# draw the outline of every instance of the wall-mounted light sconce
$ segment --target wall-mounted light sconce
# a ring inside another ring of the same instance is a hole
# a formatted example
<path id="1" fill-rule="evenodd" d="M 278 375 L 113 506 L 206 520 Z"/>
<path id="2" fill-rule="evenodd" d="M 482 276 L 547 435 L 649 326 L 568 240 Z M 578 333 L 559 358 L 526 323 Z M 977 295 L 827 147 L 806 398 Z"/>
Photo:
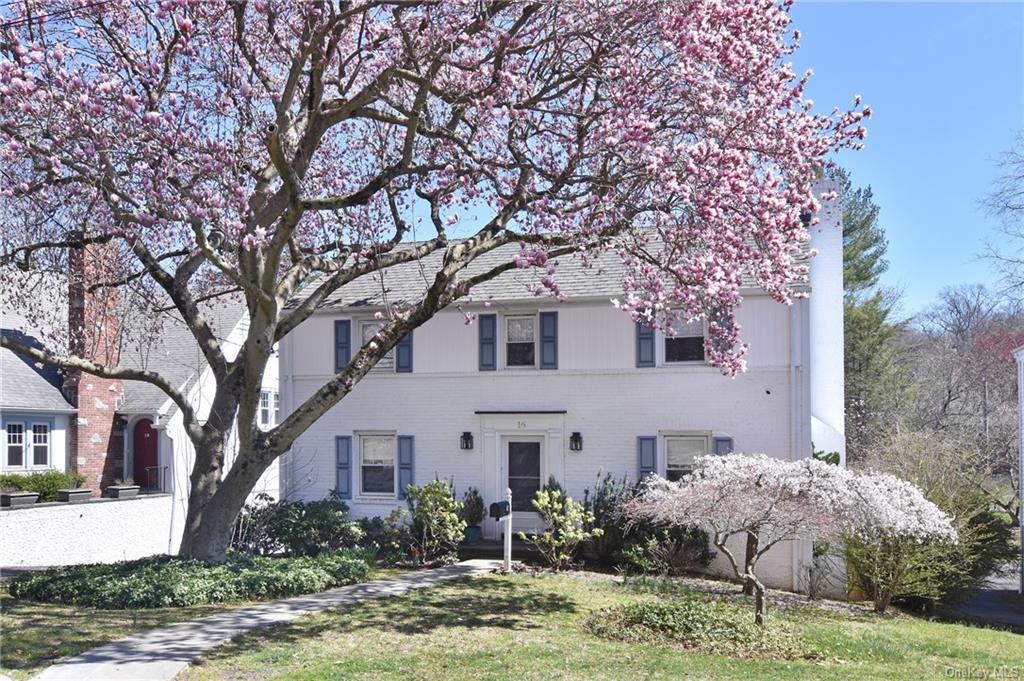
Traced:
<path id="1" fill-rule="evenodd" d="M 471 432 L 467 431 L 463 432 L 460 438 L 460 448 L 464 450 L 470 450 L 474 448 L 473 435 Z"/>
<path id="2" fill-rule="evenodd" d="M 570 437 L 569 442 L 569 449 L 572 451 L 582 451 L 583 447 L 583 443 L 582 436 L 580 432 L 573 432 Z"/>

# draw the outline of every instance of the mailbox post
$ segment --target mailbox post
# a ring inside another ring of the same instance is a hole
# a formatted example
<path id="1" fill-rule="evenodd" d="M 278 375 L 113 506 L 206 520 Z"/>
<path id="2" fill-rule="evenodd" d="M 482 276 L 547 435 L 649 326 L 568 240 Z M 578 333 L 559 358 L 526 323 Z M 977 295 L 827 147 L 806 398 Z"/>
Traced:
<path id="1" fill-rule="evenodd" d="M 491 503 L 489 509 L 489 516 L 500 521 L 504 521 L 504 559 L 503 568 L 506 573 L 511 572 L 511 546 L 512 524 L 512 512 L 511 508 L 512 500 L 511 488 L 506 490 L 506 501 Z"/>
<path id="2" fill-rule="evenodd" d="M 511 573 L 511 557 L 512 523 L 512 512 L 511 508 L 512 502 L 512 493 L 510 488 L 507 488 L 507 496 L 508 512 L 504 519 L 505 523 L 504 544 L 504 562 L 503 567 L 505 573 Z"/>

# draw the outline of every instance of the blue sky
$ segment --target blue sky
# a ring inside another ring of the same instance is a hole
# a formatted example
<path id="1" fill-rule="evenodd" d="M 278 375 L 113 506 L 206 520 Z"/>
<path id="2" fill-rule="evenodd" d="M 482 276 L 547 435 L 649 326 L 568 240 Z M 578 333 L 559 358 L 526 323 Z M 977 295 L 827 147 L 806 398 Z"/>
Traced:
<path id="1" fill-rule="evenodd" d="M 990 262 L 978 259 L 987 241 L 996 239 L 998 222 L 978 206 L 997 174 L 996 157 L 1012 145 L 1015 135 L 1024 125 L 1024 2 L 983 3 L 979 2 L 797 2 L 791 15 L 804 36 L 794 62 L 800 72 L 809 67 L 816 71 L 808 90 L 818 109 L 827 112 L 835 105 L 849 107 L 855 92 L 874 108 L 864 151 L 841 153 L 839 159 L 857 185 L 872 185 L 889 241 L 890 270 L 883 282 L 904 290 L 903 311 L 911 315 L 928 306 L 942 287 L 976 282 L 994 285 L 997 279 Z"/>

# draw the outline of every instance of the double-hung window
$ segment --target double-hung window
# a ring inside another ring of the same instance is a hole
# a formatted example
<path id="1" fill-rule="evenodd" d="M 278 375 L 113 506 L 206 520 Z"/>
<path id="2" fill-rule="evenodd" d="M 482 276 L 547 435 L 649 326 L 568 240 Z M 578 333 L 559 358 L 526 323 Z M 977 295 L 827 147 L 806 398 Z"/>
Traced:
<path id="1" fill-rule="evenodd" d="M 380 329 L 382 324 L 375 320 L 360 323 L 361 335 L 361 340 L 363 345 L 371 341 Z M 393 349 L 379 359 L 377 363 L 371 370 L 371 372 L 394 372 L 394 351 Z"/>
<path id="2" fill-rule="evenodd" d="M 22 468 L 42 468 L 49 467 L 51 463 L 51 431 L 50 424 L 43 422 L 20 421 L 7 423 L 4 430 L 3 440 L 4 448 L 4 464 L 7 469 Z"/>
<path id="3" fill-rule="evenodd" d="M 37 423 L 32 425 L 32 465 L 35 467 L 45 467 L 49 465 L 50 461 L 50 430 L 48 424 Z"/>
<path id="4" fill-rule="evenodd" d="M 24 467 L 25 463 L 25 429 L 23 423 L 8 423 L 6 427 L 6 467 L 19 468 Z"/>
<path id="5" fill-rule="evenodd" d="M 506 367 L 536 367 L 536 318 L 533 314 L 528 316 L 505 316 L 506 332 Z"/>
<path id="6" fill-rule="evenodd" d="M 270 415 L 271 395 L 269 391 L 261 391 L 260 395 L 259 412 L 259 422 L 260 426 L 265 427 L 270 425 Z"/>
<path id="7" fill-rule="evenodd" d="M 666 478 L 671 481 L 677 481 L 694 470 L 695 461 L 697 457 L 704 456 L 707 452 L 707 438 L 702 436 L 665 436 L 666 460 Z"/>
<path id="8" fill-rule="evenodd" d="M 394 495 L 396 488 L 395 476 L 396 466 L 396 438 L 392 435 L 367 435 L 360 436 L 360 463 L 361 493 L 371 495 Z"/>
<path id="9" fill-rule="evenodd" d="M 263 390 L 260 394 L 258 417 L 259 426 L 263 428 L 268 428 L 277 424 L 279 419 L 279 395 L 278 391 Z"/>
<path id="10" fill-rule="evenodd" d="M 696 320 L 675 329 L 675 336 L 665 336 L 664 347 L 665 351 L 664 358 L 665 363 L 703 362 L 705 358 L 704 337 L 704 326 L 702 320 Z"/>

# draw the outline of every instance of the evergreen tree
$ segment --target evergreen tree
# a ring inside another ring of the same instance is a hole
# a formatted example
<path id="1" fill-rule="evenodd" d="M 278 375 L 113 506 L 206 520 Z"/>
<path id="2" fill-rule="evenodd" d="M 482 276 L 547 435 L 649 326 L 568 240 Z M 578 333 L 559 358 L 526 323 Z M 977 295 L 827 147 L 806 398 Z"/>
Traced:
<path id="1" fill-rule="evenodd" d="M 897 291 L 880 286 L 879 279 L 889 266 L 886 256 L 888 243 L 879 220 L 881 208 L 875 203 L 871 187 L 855 187 L 847 171 L 840 168 L 832 172 L 832 177 L 838 181 L 843 204 L 843 214 L 845 346 L 845 392 L 847 455 L 852 461 L 861 458 L 872 442 L 882 434 L 891 421 L 890 417 L 906 393 L 897 345 L 900 324 L 895 319 L 899 298 Z"/>

